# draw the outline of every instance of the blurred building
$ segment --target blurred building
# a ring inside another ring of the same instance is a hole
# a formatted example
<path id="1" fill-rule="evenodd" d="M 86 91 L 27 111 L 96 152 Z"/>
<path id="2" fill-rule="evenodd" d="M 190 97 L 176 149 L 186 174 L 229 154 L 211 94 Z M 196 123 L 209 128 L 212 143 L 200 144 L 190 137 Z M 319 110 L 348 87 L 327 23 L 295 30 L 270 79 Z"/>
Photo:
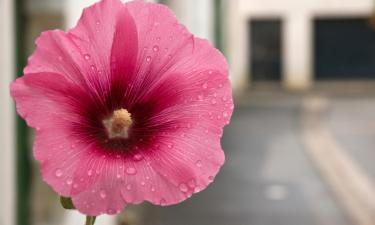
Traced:
<path id="1" fill-rule="evenodd" d="M 371 79 L 375 78 L 375 32 L 369 20 L 374 11 L 374 0 L 306 0 L 302 1 L 296 0 L 226 0 L 222 12 L 225 19 L 225 51 L 228 55 L 232 71 L 233 84 L 237 87 L 246 87 L 251 83 L 258 81 L 276 81 L 282 83 L 286 88 L 302 90 L 309 88 L 317 80 L 352 80 Z"/>

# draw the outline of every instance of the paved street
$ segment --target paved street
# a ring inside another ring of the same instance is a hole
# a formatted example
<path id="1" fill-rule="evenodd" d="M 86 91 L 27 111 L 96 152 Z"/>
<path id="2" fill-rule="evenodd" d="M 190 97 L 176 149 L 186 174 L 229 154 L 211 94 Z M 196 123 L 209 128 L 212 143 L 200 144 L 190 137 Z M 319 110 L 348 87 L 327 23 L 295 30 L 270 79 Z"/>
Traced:
<path id="1" fill-rule="evenodd" d="M 308 94 L 303 96 L 291 95 L 280 93 L 255 92 L 238 99 L 236 108 L 231 124 L 226 129 L 222 144 L 226 153 L 227 161 L 216 181 L 206 190 L 180 205 L 164 208 L 147 205 L 142 207 L 141 224 L 148 225 L 300 225 L 336 225 L 367 224 L 357 222 L 344 202 L 336 192 L 335 183 L 330 182 L 330 169 L 320 170 L 318 165 L 331 162 L 319 162 L 319 157 L 312 159 L 309 148 L 308 140 L 304 140 L 307 127 L 304 124 L 306 99 L 315 98 L 316 94 Z M 375 176 L 375 170 L 373 162 L 375 155 L 373 150 L 375 146 L 375 99 L 370 96 L 338 96 L 334 95 L 320 95 L 318 99 L 324 99 L 325 110 L 321 114 L 318 121 L 332 133 L 334 145 L 343 147 L 337 151 L 345 151 L 355 163 L 363 169 L 365 177 L 370 177 L 371 182 Z M 319 146 L 318 134 L 313 133 L 312 140 L 317 149 L 328 147 L 324 150 L 330 151 L 329 146 Z M 315 134 L 317 138 L 315 145 Z"/>

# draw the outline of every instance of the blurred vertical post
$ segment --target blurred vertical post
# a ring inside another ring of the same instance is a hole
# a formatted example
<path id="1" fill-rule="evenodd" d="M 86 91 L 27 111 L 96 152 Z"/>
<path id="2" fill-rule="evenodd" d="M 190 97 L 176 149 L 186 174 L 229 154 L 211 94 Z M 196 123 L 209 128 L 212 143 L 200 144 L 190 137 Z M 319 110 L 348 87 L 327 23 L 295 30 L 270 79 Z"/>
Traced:
<path id="1" fill-rule="evenodd" d="M 12 152 L 16 154 L 16 188 L 16 225 L 26 225 L 30 224 L 30 219 L 29 215 L 30 211 L 30 199 L 31 173 L 30 150 L 28 143 L 28 136 L 29 134 L 27 126 L 24 120 L 19 117 L 16 117 L 15 147 L 15 151 Z M 16 78 L 23 74 L 23 69 L 26 64 L 27 57 L 26 56 L 26 37 L 25 33 L 26 19 L 26 15 L 25 0 L 15 0 L 14 10 L 14 14 L 13 18 L 15 22 L 15 44 L 13 48 L 15 51 Z"/>
<path id="2" fill-rule="evenodd" d="M 14 181 L 15 174 L 14 147 L 14 115 L 13 108 L 9 94 L 9 84 L 13 79 L 15 70 L 14 55 L 14 0 L 2 0 L 0 3 L 0 13 L 2 17 L 0 21 L 0 50 L 0 69 L 1 73 L 0 80 L 0 104 L 1 108 L 0 113 L 0 117 L 2 122 L 0 128 L 0 141 L 1 145 L 0 158 L 0 197 L 1 201 L 0 212 L 0 224 L 9 225 L 15 224 L 15 200 Z"/>
<path id="3" fill-rule="evenodd" d="M 300 13 L 291 14 L 285 19 L 283 37 L 283 58 L 284 72 L 283 83 L 286 88 L 290 90 L 305 90 L 310 87 L 313 79 L 312 76 L 312 39 L 312 21 L 310 17 L 307 13 L 300 12 Z"/>
<path id="4" fill-rule="evenodd" d="M 186 25 L 190 32 L 199 37 L 209 39 L 213 44 L 214 40 L 214 4 L 213 0 L 170 0 L 166 2 L 172 9 L 176 14 L 178 18 L 182 24 Z"/>

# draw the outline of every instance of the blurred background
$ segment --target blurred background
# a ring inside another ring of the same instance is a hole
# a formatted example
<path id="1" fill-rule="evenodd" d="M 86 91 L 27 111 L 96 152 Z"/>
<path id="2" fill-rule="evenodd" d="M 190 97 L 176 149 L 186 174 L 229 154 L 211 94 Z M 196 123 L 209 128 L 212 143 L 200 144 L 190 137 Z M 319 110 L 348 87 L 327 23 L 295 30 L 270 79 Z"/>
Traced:
<path id="1" fill-rule="evenodd" d="M 230 76 L 234 91 L 236 106 L 231 124 L 226 127 L 222 143 L 227 160 L 216 180 L 208 189 L 177 206 L 159 207 L 146 204 L 128 207 L 119 217 L 98 217 L 97 225 L 314 225 L 375 225 L 375 219 L 375 1 L 371 0 L 161 0 L 155 1 L 170 6 L 177 16 L 195 35 L 209 39 L 226 55 L 230 65 Z M 13 103 L 9 96 L 9 83 L 21 74 L 28 55 L 33 51 L 35 38 L 43 31 L 50 29 L 67 29 L 75 24 L 83 8 L 95 2 L 94 0 L 0 0 L 0 200 L 0 225 L 64 225 L 83 224 L 83 216 L 60 208 L 58 198 L 42 180 L 31 152 L 33 133 L 15 114 Z"/>

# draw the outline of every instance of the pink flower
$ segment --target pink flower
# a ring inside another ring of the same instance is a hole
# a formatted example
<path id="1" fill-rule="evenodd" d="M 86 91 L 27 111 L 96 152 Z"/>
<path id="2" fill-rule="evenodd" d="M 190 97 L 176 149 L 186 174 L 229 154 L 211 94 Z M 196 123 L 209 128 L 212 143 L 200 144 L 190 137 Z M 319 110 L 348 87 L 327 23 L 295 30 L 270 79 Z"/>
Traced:
<path id="1" fill-rule="evenodd" d="M 43 179 L 60 195 L 72 198 L 74 204 L 79 211 L 88 215 L 117 214 L 129 203 L 137 204 L 146 201 L 161 205 L 175 204 L 206 188 L 213 180 L 224 162 L 224 156 L 220 143 L 224 125 L 229 123 L 233 108 L 231 89 L 227 74 L 227 64 L 223 55 L 206 41 L 193 36 L 176 19 L 172 12 L 165 6 L 137 1 L 124 4 L 119 0 L 103 0 L 85 10 L 76 27 L 66 32 L 55 30 L 42 33 L 36 42 L 37 46 L 24 71 L 25 75 L 11 84 L 11 93 L 15 100 L 18 112 L 36 132 L 34 151 L 35 158 L 40 162 Z"/>

